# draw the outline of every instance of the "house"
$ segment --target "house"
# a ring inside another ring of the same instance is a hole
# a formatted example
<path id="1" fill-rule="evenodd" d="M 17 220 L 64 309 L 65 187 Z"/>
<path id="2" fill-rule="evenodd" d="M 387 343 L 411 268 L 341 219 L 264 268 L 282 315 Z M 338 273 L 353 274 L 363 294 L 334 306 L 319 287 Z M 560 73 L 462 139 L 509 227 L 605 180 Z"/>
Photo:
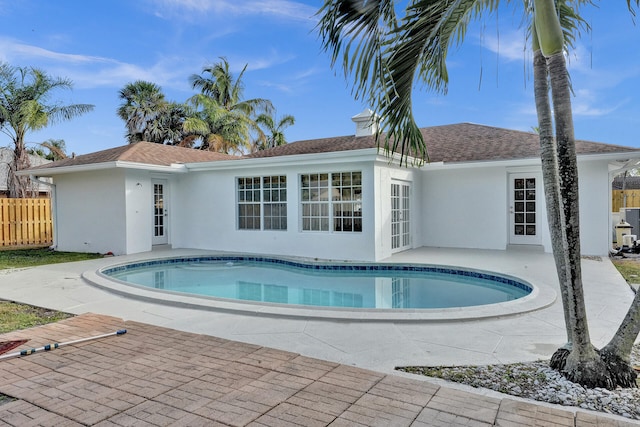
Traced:
<path id="1" fill-rule="evenodd" d="M 56 246 L 59 250 L 127 254 L 150 251 L 155 245 L 344 260 L 378 261 L 402 250 L 424 246 L 505 250 L 519 246 L 551 252 L 540 164 L 538 138 L 536 134 L 467 123 L 422 128 L 431 160 L 420 166 L 399 165 L 397 156 L 389 157 L 379 150 L 367 113 L 353 117 L 357 125 L 357 135 L 301 141 L 239 157 L 143 142 L 119 147 L 35 167 L 23 173 L 54 179 Z M 614 175 L 640 161 L 639 149 L 577 140 L 580 186 L 582 253 L 590 255 L 606 255 L 611 247 L 611 182 Z"/>
<path id="2" fill-rule="evenodd" d="M 10 165 L 13 161 L 14 157 L 14 153 L 13 149 L 5 147 L 0 147 L 0 197 L 8 197 L 9 192 L 8 185 L 8 174 Z M 31 187 L 35 197 L 49 197 L 50 188 L 48 185 L 41 183 L 33 182 Z M 32 166 L 36 166 L 52 162 L 37 155 L 29 154 L 29 161 Z"/>

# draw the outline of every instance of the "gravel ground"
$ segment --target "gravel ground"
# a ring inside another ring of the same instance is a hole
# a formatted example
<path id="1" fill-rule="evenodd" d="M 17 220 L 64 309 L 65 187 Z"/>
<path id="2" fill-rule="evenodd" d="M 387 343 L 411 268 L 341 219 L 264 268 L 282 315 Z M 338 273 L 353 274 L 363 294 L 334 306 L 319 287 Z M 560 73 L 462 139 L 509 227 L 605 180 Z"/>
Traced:
<path id="1" fill-rule="evenodd" d="M 481 387 L 520 397 L 541 401 L 603 412 L 640 420 L 640 388 L 632 388 L 611 390 L 601 389 L 588 389 L 567 380 L 559 373 L 549 368 L 547 360 L 538 362 L 503 365 L 472 366 L 450 367 L 411 367 L 397 368 L 402 371 L 439 378 L 476 387 Z M 634 366 L 640 366 L 640 345 L 635 345 L 632 354 L 632 362 Z"/>

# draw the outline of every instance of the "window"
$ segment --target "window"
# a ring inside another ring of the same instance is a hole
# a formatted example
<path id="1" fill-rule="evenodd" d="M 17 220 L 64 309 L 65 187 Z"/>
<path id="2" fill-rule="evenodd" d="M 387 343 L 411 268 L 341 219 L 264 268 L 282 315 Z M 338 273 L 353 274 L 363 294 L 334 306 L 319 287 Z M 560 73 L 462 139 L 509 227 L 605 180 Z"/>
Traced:
<path id="1" fill-rule="evenodd" d="M 329 174 L 309 174 L 301 176 L 301 192 L 302 214 L 303 230 L 312 231 L 329 231 Z"/>
<path id="2" fill-rule="evenodd" d="M 286 192 L 286 176 L 272 176 L 263 178 L 263 195 L 264 217 L 264 230 L 287 230 L 287 215 Z"/>
<path id="3" fill-rule="evenodd" d="M 287 230 L 286 183 L 286 176 L 269 176 L 267 177 L 246 177 L 237 179 L 238 203 L 238 228 L 248 230 Z"/>
<path id="4" fill-rule="evenodd" d="M 362 209 L 361 196 L 362 189 L 360 172 L 347 172 L 345 173 L 333 174 L 332 183 L 332 193 L 334 221 L 334 230 L 337 231 L 349 232 L 362 231 L 362 222 L 361 213 Z"/>
<path id="5" fill-rule="evenodd" d="M 361 172 L 343 172 L 341 173 L 331 173 L 307 174 L 301 175 L 302 230 L 310 231 L 362 232 L 362 193 Z"/>

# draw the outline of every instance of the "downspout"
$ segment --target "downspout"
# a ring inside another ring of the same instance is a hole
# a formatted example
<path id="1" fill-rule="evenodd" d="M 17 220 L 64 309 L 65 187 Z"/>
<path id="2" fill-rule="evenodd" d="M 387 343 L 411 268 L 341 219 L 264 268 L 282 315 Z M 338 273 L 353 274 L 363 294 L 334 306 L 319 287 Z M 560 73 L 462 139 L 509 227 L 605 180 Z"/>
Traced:
<path id="1" fill-rule="evenodd" d="M 53 235 L 53 242 L 51 248 L 56 249 L 57 247 L 57 236 L 58 232 L 57 221 L 57 202 L 56 185 L 50 182 L 45 181 L 41 179 L 37 176 L 29 174 L 31 180 L 50 187 L 51 188 L 52 208 Z"/>

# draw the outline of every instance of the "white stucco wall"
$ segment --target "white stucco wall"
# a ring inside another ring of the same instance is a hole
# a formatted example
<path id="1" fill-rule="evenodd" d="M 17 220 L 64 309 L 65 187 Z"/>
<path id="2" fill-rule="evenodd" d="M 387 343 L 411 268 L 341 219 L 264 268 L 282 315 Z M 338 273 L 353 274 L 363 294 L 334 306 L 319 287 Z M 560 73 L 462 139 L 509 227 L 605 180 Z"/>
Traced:
<path id="1" fill-rule="evenodd" d="M 126 204 L 126 220 L 125 229 L 127 254 L 150 251 L 152 248 L 153 216 L 152 207 L 153 187 L 151 181 L 151 175 L 146 171 L 138 171 L 128 169 L 125 173 L 124 187 Z"/>
<path id="2" fill-rule="evenodd" d="M 541 178 L 541 169 L 539 165 L 511 167 L 461 168 L 424 170 L 422 199 L 424 216 L 422 237 L 424 246 L 492 249 L 504 250 L 509 246 L 509 184 L 510 174 L 527 173 L 537 174 Z M 587 158 L 579 161 L 581 248 L 583 255 L 607 255 L 610 245 L 609 209 L 611 196 L 608 175 L 608 161 Z M 543 188 L 540 180 L 540 193 L 538 201 L 540 244 L 545 252 L 552 252 Z"/>
<path id="3" fill-rule="evenodd" d="M 504 250 L 507 245 L 508 215 L 507 207 L 508 185 L 507 171 L 504 167 L 430 170 L 427 165 L 423 174 L 421 199 L 423 212 L 422 241 L 423 246 L 492 249 Z"/>
<path id="4" fill-rule="evenodd" d="M 581 236 L 581 252 L 585 255 L 607 255 L 612 245 L 611 240 L 610 216 L 611 202 L 611 184 L 609 180 L 608 161 L 590 161 L 587 159 L 579 162 L 579 185 Z"/>
<path id="5" fill-rule="evenodd" d="M 124 173 L 120 170 L 103 170 L 61 175 L 55 176 L 56 191 L 55 195 L 57 250 L 65 251 L 92 252 L 122 254 L 126 252 Z"/>
<path id="6" fill-rule="evenodd" d="M 58 249 L 65 251 L 98 252 L 103 253 L 112 252 L 116 255 L 138 253 L 152 250 L 153 234 L 153 179 L 166 180 L 166 192 L 170 206 L 172 179 L 170 175 L 157 174 L 144 170 L 118 168 L 114 169 L 61 175 L 55 176 L 56 196 Z M 172 227 L 168 224 L 169 233 Z"/>
<path id="7" fill-rule="evenodd" d="M 344 164 L 335 163 L 308 165 L 293 164 L 274 167 L 266 165 L 245 169 L 190 172 L 177 178 L 172 203 L 172 248 L 181 247 L 307 257 L 329 259 L 375 260 L 375 240 L 374 217 L 376 201 L 374 186 L 373 164 L 369 162 Z M 301 224 L 299 181 L 301 173 L 345 172 L 361 170 L 363 185 L 363 232 L 318 232 L 302 231 Z M 287 230 L 239 230 L 237 224 L 236 181 L 238 177 L 282 175 L 287 175 Z"/>
<path id="8" fill-rule="evenodd" d="M 153 179 L 167 180 L 168 242 L 173 248 L 191 248 L 343 260 L 379 261 L 391 256 L 391 182 L 408 183 L 411 187 L 411 248 L 429 246 L 505 250 L 509 244 L 509 180 L 512 173 L 542 173 L 536 162 L 508 166 L 495 164 L 457 166 L 427 165 L 421 169 L 393 166 L 382 159 L 375 161 L 365 156 L 350 160 L 337 155 L 326 160 L 315 158 L 308 161 L 267 160 L 230 162 L 227 166 L 173 173 L 119 168 L 55 175 L 57 219 L 57 249 L 67 251 L 134 253 L 152 250 L 153 239 L 152 184 Z M 300 173 L 362 172 L 363 232 L 302 232 L 300 205 Z M 237 223 L 237 177 L 287 175 L 287 230 L 239 230 Z M 588 255 L 606 255 L 610 245 L 609 211 L 610 196 L 607 160 L 592 159 L 579 162 L 582 241 L 582 253 Z M 538 243 L 547 253 L 551 251 L 543 192 L 541 190 L 538 207 L 541 239 Z"/>
<path id="9" fill-rule="evenodd" d="M 411 237 L 410 248 L 415 248 L 423 246 L 422 231 L 423 221 L 421 197 L 422 193 L 422 182 L 420 170 L 412 167 L 400 167 L 391 165 L 386 161 L 377 161 L 375 169 L 375 179 L 376 189 L 375 225 L 376 231 L 375 239 L 376 257 L 377 261 L 390 257 L 394 252 L 391 246 L 391 183 L 409 184 L 411 190 L 410 203 L 410 221 Z"/>

